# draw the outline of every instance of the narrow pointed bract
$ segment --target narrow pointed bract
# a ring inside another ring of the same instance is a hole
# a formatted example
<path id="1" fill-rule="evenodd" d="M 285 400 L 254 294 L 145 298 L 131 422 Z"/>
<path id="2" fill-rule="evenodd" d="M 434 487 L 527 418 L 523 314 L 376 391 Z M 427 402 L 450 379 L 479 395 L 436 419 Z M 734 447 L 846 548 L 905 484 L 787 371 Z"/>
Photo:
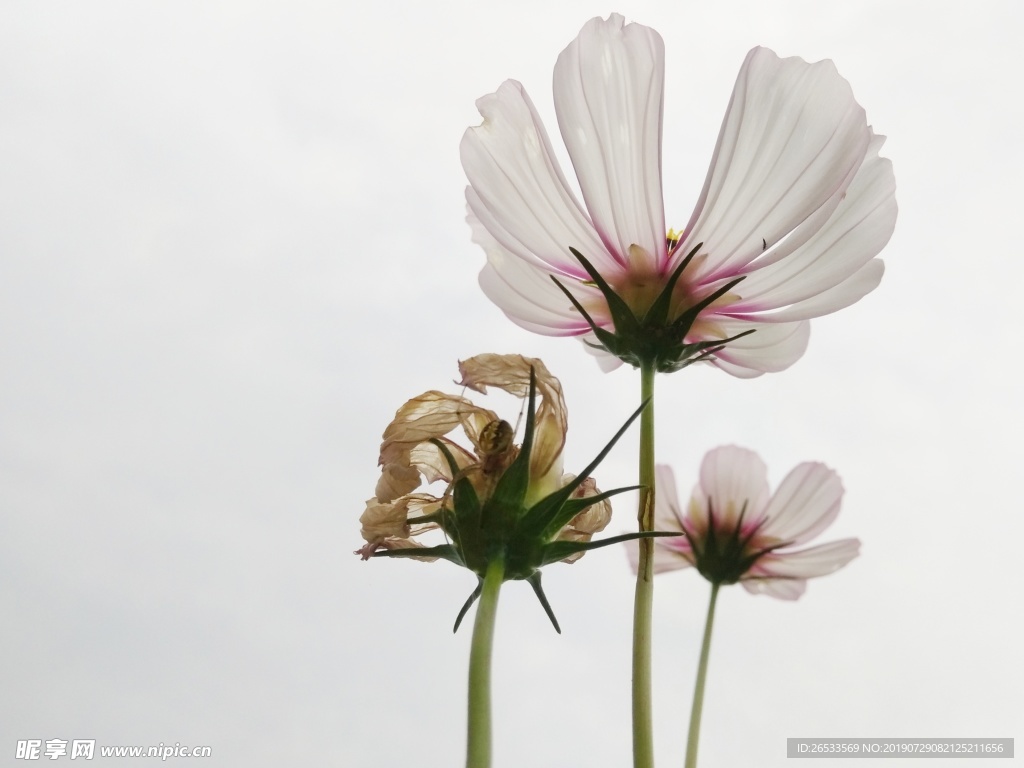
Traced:
<path id="1" fill-rule="evenodd" d="M 741 67 L 699 200 L 681 233 L 669 228 L 663 202 L 661 156 L 666 46 L 657 31 L 615 15 L 590 20 L 558 58 L 554 72 L 554 99 L 558 125 L 583 196 L 579 202 L 559 167 L 550 139 L 523 85 L 511 79 L 476 103 L 484 123 L 466 130 L 460 150 L 469 185 L 466 194 L 473 239 L 488 256 L 479 280 L 486 295 L 519 326 L 549 336 L 579 336 L 601 356 L 605 370 L 624 362 L 668 372 L 705 360 L 740 378 L 786 369 L 804 353 L 809 336 L 808 320 L 851 305 L 879 285 L 884 266 L 876 257 L 893 233 L 897 209 L 892 164 L 878 154 L 884 139 L 874 135 L 849 86 L 832 63 L 780 58 L 765 48 L 752 49 Z"/>

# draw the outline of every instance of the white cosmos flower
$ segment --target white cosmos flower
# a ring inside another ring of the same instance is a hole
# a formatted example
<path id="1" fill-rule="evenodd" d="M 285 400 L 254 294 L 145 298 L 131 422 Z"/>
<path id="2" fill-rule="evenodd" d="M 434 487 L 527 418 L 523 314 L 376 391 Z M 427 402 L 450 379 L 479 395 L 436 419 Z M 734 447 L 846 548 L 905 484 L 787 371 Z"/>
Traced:
<path id="1" fill-rule="evenodd" d="M 787 368 L 805 352 L 811 319 L 851 305 L 879 285 L 884 265 L 876 257 L 893 233 L 897 211 L 892 163 L 878 155 L 884 137 L 874 135 L 850 88 L 829 60 L 810 64 L 798 58 L 781 59 L 767 48 L 752 49 L 741 67 L 702 192 L 681 236 L 666 230 L 661 164 L 664 82 L 664 43 L 658 32 L 615 15 L 592 19 L 556 60 L 553 85 L 556 117 L 583 196 L 581 205 L 560 170 L 547 133 L 522 85 L 511 79 L 476 103 L 484 122 L 467 130 L 461 144 L 472 239 L 483 247 L 488 259 L 479 279 L 485 294 L 517 324 L 536 333 L 596 339 L 590 323 L 550 277 L 554 276 L 602 330 L 617 330 L 605 296 L 569 248 L 577 249 L 640 320 L 689 253 L 694 254 L 673 288 L 665 328 L 717 290 L 743 278 L 697 314 L 677 341 L 692 344 L 725 340 L 754 329 L 707 359 L 735 376 L 750 377 Z M 607 357 L 601 367 L 615 368 L 620 360 Z"/>
<path id="2" fill-rule="evenodd" d="M 839 476 L 821 463 L 801 463 L 788 474 L 773 495 L 769 490 L 766 465 L 754 451 L 727 445 L 708 452 L 701 465 L 700 478 L 685 509 L 680 506 L 672 469 L 663 465 L 657 466 L 655 505 L 655 528 L 660 531 L 680 531 L 685 536 L 654 539 L 654 571 L 661 572 L 695 566 L 707 580 L 720 584 L 741 583 L 749 592 L 766 594 L 783 599 L 796 599 L 805 592 L 807 579 L 833 573 L 858 555 L 860 543 L 857 539 L 846 539 L 801 549 L 797 548 L 817 536 L 832 523 L 839 512 L 843 490 Z M 630 556 L 635 570 L 637 556 L 633 545 Z"/>

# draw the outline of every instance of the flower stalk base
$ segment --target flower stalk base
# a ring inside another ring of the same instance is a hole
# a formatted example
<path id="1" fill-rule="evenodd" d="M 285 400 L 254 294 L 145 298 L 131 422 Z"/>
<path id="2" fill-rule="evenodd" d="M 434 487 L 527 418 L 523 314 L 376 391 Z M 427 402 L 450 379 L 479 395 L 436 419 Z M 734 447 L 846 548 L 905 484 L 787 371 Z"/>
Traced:
<path id="1" fill-rule="evenodd" d="M 499 592 L 504 578 L 504 561 L 496 558 L 489 565 L 482 583 L 474 627 L 470 655 L 468 701 L 467 768 L 491 768 L 491 667 L 494 631 Z"/>
<path id="2" fill-rule="evenodd" d="M 685 768 L 696 768 L 699 742 L 699 736 L 706 678 L 715 610 L 720 583 L 712 583 L 711 593 L 703 638 L 695 687 L 688 735 Z"/>
<path id="3" fill-rule="evenodd" d="M 633 642 L 633 674 L 632 683 L 633 705 L 633 747 L 635 768 L 654 768 L 651 684 L 651 635 L 653 600 L 653 542 L 645 537 L 638 540 L 639 550 L 639 563 L 635 592 Z M 639 532 L 643 534 L 653 530 L 655 482 L 654 431 L 654 365 L 648 363 L 641 366 L 641 400 L 647 404 L 641 416 L 639 471 L 640 486 L 638 516 Z"/>

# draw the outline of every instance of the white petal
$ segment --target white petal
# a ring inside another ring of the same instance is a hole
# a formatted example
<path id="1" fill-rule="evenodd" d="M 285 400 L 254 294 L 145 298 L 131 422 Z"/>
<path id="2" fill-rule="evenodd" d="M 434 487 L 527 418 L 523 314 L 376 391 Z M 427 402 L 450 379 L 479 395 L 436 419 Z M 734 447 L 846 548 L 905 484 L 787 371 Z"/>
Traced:
<path id="1" fill-rule="evenodd" d="M 473 212 L 500 243 L 515 255 L 529 259 L 538 258 L 561 272 L 587 277 L 568 249 L 571 245 L 586 254 L 599 269 L 612 267 L 615 263 L 607 253 L 587 215 L 576 200 L 555 160 L 549 139 L 532 103 L 520 84 L 514 81 L 505 81 L 496 92 L 478 99 L 477 106 L 484 120 L 481 125 L 467 129 L 460 145 L 463 166 L 475 195 L 467 197 Z"/>
<path id="2" fill-rule="evenodd" d="M 576 335 L 590 331 L 589 325 L 552 280 L 552 272 L 540 264 L 517 257 L 502 246 L 479 221 L 471 211 L 467 218 L 471 227 L 473 241 L 483 248 L 487 256 L 487 263 L 479 275 L 479 283 L 486 296 L 517 324 L 531 331 L 552 336 Z M 585 305 L 593 305 L 595 300 L 601 301 L 598 289 L 583 285 L 573 278 L 562 275 L 557 279 Z M 472 190 L 467 190 L 468 196 L 473 194 Z"/>
<path id="3" fill-rule="evenodd" d="M 734 522 L 741 509 L 746 508 L 744 519 L 750 521 L 759 519 L 769 497 L 766 465 L 755 452 L 736 446 L 723 446 L 708 452 L 701 463 L 699 489 L 705 500 L 710 498 L 713 504 L 717 522 L 724 522 L 723 517 L 727 515 Z M 701 511 L 706 513 L 706 507 Z"/>
<path id="4" fill-rule="evenodd" d="M 687 238 L 679 252 L 687 253 L 692 245 L 702 241 L 709 257 L 702 267 L 705 279 L 728 275 L 762 254 L 765 244 L 773 246 L 836 196 L 843 194 L 866 155 L 870 135 L 863 110 L 855 101 L 849 85 L 839 74 L 830 60 L 811 64 L 797 58 L 781 59 L 768 49 L 756 48 L 749 53 L 739 74 L 702 193 L 687 229 Z"/>
<path id="5" fill-rule="evenodd" d="M 896 219 L 895 181 L 890 160 L 877 156 L 885 137 L 873 137 L 868 155 L 848 189 L 845 197 L 824 225 L 799 247 L 792 248 L 789 240 L 782 243 L 764 259 L 759 259 L 750 266 L 748 276 L 735 290 L 744 298 L 729 308 L 733 314 L 748 314 L 750 310 L 774 309 L 813 298 L 858 276 L 864 278 L 863 267 L 881 251 L 892 235 Z M 815 316 L 807 311 L 839 309 L 834 297 L 857 295 L 841 307 L 852 303 L 871 290 L 862 279 L 860 286 L 833 295 L 833 302 L 806 303 L 799 315 L 792 311 L 774 319 L 803 319 Z M 880 279 L 880 266 L 876 266 L 870 274 Z"/>
<path id="6" fill-rule="evenodd" d="M 584 350 L 595 358 L 600 369 L 605 373 L 613 371 L 617 369 L 623 365 L 623 361 L 619 358 L 600 347 L 596 335 L 592 333 L 579 337 L 584 346 Z"/>
<path id="7" fill-rule="evenodd" d="M 779 486 L 768 505 L 766 515 L 769 519 L 760 532 L 766 536 L 792 543 L 798 543 L 809 540 L 826 528 L 835 518 L 839 511 L 843 492 L 842 483 L 837 473 L 823 464 L 808 462 L 799 465 L 791 471 Z"/>
<path id="8" fill-rule="evenodd" d="M 654 522 L 654 529 L 661 531 L 683 531 L 682 514 L 679 508 L 679 498 L 672 469 L 666 465 L 657 465 Z M 685 536 L 677 537 L 661 537 L 654 540 L 653 572 L 658 573 L 685 568 L 691 566 L 689 542 Z M 637 541 L 631 541 L 626 544 L 632 569 L 637 572 L 639 565 L 639 545 Z"/>
<path id="9" fill-rule="evenodd" d="M 795 600 L 802 596 L 806 589 L 806 580 L 798 579 L 782 579 L 759 578 L 742 580 L 741 583 L 746 590 L 752 594 L 762 594 L 785 600 Z"/>
<path id="10" fill-rule="evenodd" d="M 613 13 L 606 21 L 596 17 L 586 24 L 578 36 L 560 55 L 555 67 L 553 89 L 559 127 L 573 163 L 588 211 L 607 246 L 625 264 L 630 245 L 638 245 L 661 266 L 666 261 L 666 235 L 661 178 L 661 138 L 664 77 L 664 42 L 656 31 L 638 24 L 624 25 L 624 17 Z"/>
<path id="11" fill-rule="evenodd" d="M 845 539 L 808 548 L 800 551 L 772 553 L 758 560 L 753 572 L 770 577 L 779 577 L 789 579 L 804 579 L 818 577 L 830 574 L 846 565 L 859 554 L 860 542 L 856 539 Z"/>
<path id="12" fill-rule="evenodd" d="M 754 327 L 755 332 L 738 340 L 728 343 L 722 351 L 716 354 L 713 364 L 732 375 L 742 378 L 750 378 L 766 372 L 777 372 L 788 368 L 805 353 L 809 339 L 810 327 L 809 322 L 779 323 L 756 323 L 728 318 L 715 318 L 714 322 L 721 328 L 726 338 Z"/>
<path id="13" fill-rule="evenodd" d="M 654 574 L 662 573 L 692 567 L 690 546 L 686 537 L 660 537 L 654 539 L 652 570 Z M 639 545 L 637 540 L 630 540 L 625 543 L 626 552 L 632 571 L 637 574 L 639 567 Z"/>
<path id="14" fill-rule="evenodd" d="M 880 284 L 884 271 L 884 263 L 879 259 L 872 259 L 853 275 L 834 287 L 777 312 L 753 315 L 762 322 L 789 322 L 820 317 L 850 306 L 872 291 Z"/>
<path id="15" fill-rule="evenodd" d="M 668 465 L 656 465 L 656 486 L 654 512 L 654 530 L 665 531 L 683 531 L 682 521 L 683 515 L 679 505 L 679 499 L 673 471 Z"/>

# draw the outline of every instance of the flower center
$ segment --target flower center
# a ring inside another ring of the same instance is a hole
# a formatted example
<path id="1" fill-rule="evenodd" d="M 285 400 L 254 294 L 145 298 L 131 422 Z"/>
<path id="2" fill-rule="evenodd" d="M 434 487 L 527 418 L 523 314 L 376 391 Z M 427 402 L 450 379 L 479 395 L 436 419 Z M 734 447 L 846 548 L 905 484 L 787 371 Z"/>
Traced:
<path id="1" fill-rule="evenodd" d="M 692 503 L 684 528 L 692 550 L 695 565 L 700 573 L 711 582 L 719 584 L 732 584 L 740 580 L 762 556 L 784 544 L 784 542 L 758 534 L 765 520 L 744 521 L 747 505 L 745 501 L 737 516 L 733 503 L 727 503 L 724 508 L 716 507 L 714 500 L 709 498 L 705 509 Z"/>

